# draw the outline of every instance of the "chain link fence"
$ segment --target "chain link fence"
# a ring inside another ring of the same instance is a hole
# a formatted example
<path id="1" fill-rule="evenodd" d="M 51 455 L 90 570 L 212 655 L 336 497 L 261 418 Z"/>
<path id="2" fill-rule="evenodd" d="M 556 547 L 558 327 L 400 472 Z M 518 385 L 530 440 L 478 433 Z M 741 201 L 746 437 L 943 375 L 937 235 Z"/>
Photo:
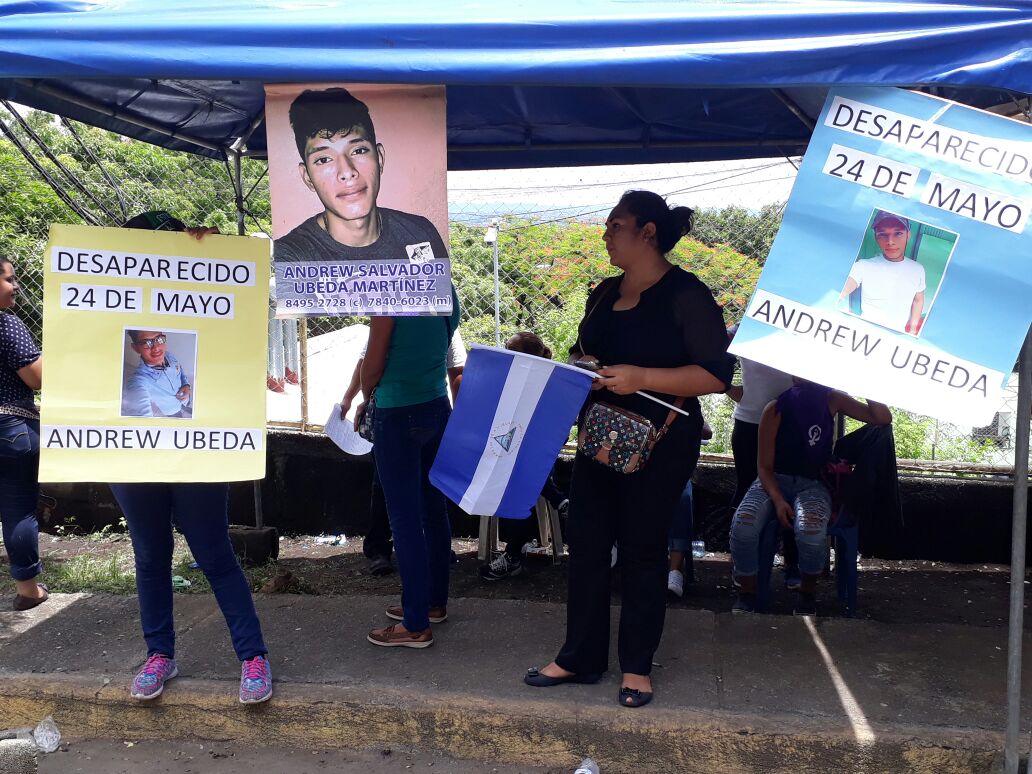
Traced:
<path id="1" fill-rule="evenodd" d="M 449 173 L 449 224 L 453 276 L 462 306 L 462 332 L 466 343 L 494 344 L 523 329 L 539 333 L 559 360 L 574 343 L 587 296 L 594 284 L 612 273 L 601 239 L 603 220 L 624 190 L 644 187 L 697 210 L 693 233 L 678 244 L 670 258 L 695 273 L 713 290 L 729 324 L 741 318 L 774 238 L 797 168 L 797 159 L 764 160 L 648 167 L 644 178 L 641 167 Z M 17 312 L 38 337 L 42 326 L 42 262 L 50 222 L 115 226 L 142 210 L 165 209 L 191 225 L 215 225 L 224 233 L 237 233 L 236 190 L 227 164 L 165 150 L 43 113 L 0 104 L 0 252 L 15 261 L 23 288 Z M 1012 467 L 1017 386 L 1015 376 L 1009 386 L 1007 401 L 990 426 L 977 428 L 956 425 L 894 410 L 898 457 L 942 464 L 960 471 L 1002 472 Z M 269 236 L 271 224 L 265 162 L 245 158 L 241 170 L 245 233 Z M 721 394 L 703 398 L 704 412 L 715 434 L 706 451 L 714 455 L 730 455 L 733 404 Z M 328 351 L 344 328 L 367 321 L 353 318 L 311 318 L 300 326 L 308 354 Z M 301 384 L 283 398 L 270 397 L 270 417 L 282 425 L 308 426 Z M 498 228 L 495 242 L 484 241 L 490 226 Z"/>

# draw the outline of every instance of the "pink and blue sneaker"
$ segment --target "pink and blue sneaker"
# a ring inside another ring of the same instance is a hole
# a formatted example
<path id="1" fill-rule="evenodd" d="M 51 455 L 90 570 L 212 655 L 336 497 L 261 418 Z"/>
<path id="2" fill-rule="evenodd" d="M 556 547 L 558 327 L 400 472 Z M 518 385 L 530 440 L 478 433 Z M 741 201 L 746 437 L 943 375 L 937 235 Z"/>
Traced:
<path id="1" fill-rule="evenodd" d="M 259 655 L 242 662 L 241 678 L 239 693 L 240 702 L 247 704 L 266 702 L 272 695 L 272 678 L 271 667 L 268 660 L 265 656 Z"/>
<path id="2" fill-rule="evenodd" d="M 155 654 L 148 657 L 144 665 L 134 679 L 131 688 L 131 697 L 140 700 L 149 700 L 160 696 L 167 681 L 177 676 L 178 672 L 175 660 L 163 654 Z"/>

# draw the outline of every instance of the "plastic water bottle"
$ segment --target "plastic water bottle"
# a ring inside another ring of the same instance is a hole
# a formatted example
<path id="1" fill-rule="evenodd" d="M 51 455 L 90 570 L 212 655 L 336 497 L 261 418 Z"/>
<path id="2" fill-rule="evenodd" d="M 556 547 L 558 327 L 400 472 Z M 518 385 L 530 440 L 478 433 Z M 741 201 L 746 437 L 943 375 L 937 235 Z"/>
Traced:
<path id="1" fill-rule="evenodd" d="M 47 716 L 44 720 L 39 723 L 32 733 L 33 740 L 38 748 L 45 753 L 51 753 L 56 752 L 60 745 L 61 739 L 61 734 L 57 726 L 54 722 L 52 716 Z"/>
<path id="2" fill-rule="evenodd" d="M 600 770 L 596 762 L 589 757 L 583 760 L 573 774 L 600 774 Z"/>
<path id="3" fill-rule="evenodd" d="M 696 540 L 692 542 L 692 552 L 693 558 L 698 559 L 704 558 L 706 552 L 704 540 Z"/>

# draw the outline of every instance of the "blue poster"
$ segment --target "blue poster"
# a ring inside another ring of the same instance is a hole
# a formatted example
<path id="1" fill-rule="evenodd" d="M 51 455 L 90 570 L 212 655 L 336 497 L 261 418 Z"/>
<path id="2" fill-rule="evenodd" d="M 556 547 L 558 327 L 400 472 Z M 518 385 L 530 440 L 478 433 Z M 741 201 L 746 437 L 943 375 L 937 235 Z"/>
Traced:
<path id="1" fill-rule="evenodd" d="M 892 88 L 844 88 L 831 91 L 815 128 L 784 215 L 783 222 L 730 350 L 735 354 L 856 395 L 953 422 L 986 426 L 1003 401 L 1003 391 L 1032 318 L 1032 238 L 1028 226 L 1032 201 L 1032 125 L 919 93 Z"/>

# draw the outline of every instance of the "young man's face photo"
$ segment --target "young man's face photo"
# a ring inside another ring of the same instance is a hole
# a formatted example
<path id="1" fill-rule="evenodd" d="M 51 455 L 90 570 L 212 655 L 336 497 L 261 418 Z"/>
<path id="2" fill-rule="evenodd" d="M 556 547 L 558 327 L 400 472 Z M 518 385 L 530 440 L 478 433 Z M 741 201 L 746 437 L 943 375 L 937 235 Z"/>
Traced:
<path id="1" fill-rule="evenodd" d="M 887 220 L 879 224 L 874 231 L 877 244 L 886 258 L 891 261 L 899 261 L 904 258 L 907 242 L 909 238 L 909 231 L 898 221 Z"/>
<path id="2" fill-rule="evenodd" d="M 135 342 L 131 345 L 133 350 L 140 356 L 145 364 L 149 366 L 159 366 L 164 362 L 166 351 L 166 338 L 163 333 L 155 331 L 140 331 L 135 336 Z"/>
<path id="3" fill-rule="evenodd" d="M 329 138 L 318 136 L 308 139 L 305 144 L 305 158 L 299 166 L 305 186 L 316 193 L 328 214 L 344 221 L 359 220 L 369 217 L 375 208 L 384 158 L 383 146 L 372 143 L 366 136 L 365 130 L 359 127 L 345 133 L 338 133 Z"/>

